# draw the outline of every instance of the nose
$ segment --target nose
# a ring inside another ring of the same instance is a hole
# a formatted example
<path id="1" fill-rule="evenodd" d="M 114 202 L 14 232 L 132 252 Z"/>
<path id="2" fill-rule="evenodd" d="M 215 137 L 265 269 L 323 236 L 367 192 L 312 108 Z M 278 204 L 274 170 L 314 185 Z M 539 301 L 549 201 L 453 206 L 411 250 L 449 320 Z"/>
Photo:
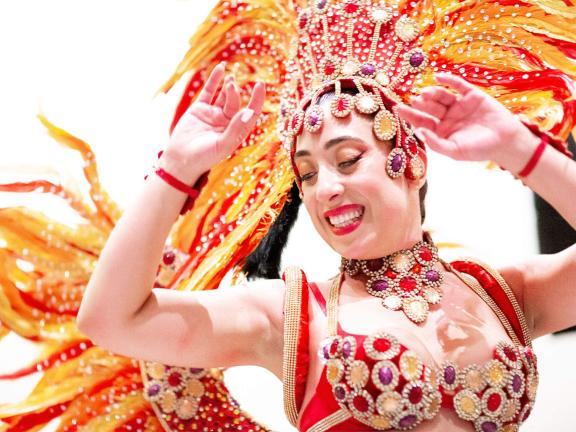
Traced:
<path id="1" fill-rule="evenodd" d="M 328 169 L 319 169 L 317 176 L 316 193 L 316 197 L 319 202 L 326 203 L 331 203 L 343 193 L 344 187 L 341 176 L 335 171 Z"/>

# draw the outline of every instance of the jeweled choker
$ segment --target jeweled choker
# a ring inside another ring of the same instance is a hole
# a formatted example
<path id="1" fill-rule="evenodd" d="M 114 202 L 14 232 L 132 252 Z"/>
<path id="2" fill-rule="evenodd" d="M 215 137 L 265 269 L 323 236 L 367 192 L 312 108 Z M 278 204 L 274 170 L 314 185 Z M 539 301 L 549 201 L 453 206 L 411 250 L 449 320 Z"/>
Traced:
<path id="1" fill-rule="evenodd" d="M 410 320 L 416 323 L 424 322 L 428 316 L 429 304 L 438 304 L 441 299 L 440 287 L 443 280 L 443 274 L 436 266 L 439 262 L 437 247 L 430 242 L 420 241 L 411 248 L 398 251 L 388 256 L 380 258 L 367 260 L 359 260 L 342 258 L 341 270 L 352 278 L 365 280 L 366 292 L 376 297 L 382 298 L 382 304 L 387 308 L 394 311 L 402 310 Z"/>

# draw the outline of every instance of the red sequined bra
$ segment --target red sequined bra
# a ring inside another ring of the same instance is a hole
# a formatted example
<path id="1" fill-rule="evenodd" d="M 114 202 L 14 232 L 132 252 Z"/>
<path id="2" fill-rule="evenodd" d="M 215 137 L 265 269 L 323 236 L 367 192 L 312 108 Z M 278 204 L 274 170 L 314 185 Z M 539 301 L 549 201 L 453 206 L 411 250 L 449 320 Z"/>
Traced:
<path id="1" fill-rule="evenodd" d="M 284 405 L 289 421 L 303 432 L 396 430 L 411 430 L 427 420 L 433 420 L 441 409 L 453 409 L 459 418 L 471 422 L 477 432 L 518 431 L 519 425 L 528 417 L 533 406 L 538 384 L 537 366 L 524 316 L 512 292 L 498 273 L 482 265 L 469 261 L 458 261 L 451 264 L 453 271 L 489 305 L 499 318 L 513 342 L 499 342 L 494 350 L 492 359 L 484 364 L 473 364 L 463 367 L 447 361 L 438 367 L 428 367 L 416 353 L 400 343 L 395 336 L 383 331 L 368 336 L 346 333 L 341 329 L 331 308 L 338 297 L 330 293 L 327 309 L 325 299 L 315 284 L 308 284 L 304 273 L 296 268 L 288 268 L 283 276 L 287 286 L 285 309 L 283 374 L 284 378 Z M 302 410 L 310 359 L 308 326 L 309 322 L 308 301 L 310 291 L 328 317 L 329 336 L 322 343 L 318 353 L 324 365 L 320 380 L 311 399 Z"/>

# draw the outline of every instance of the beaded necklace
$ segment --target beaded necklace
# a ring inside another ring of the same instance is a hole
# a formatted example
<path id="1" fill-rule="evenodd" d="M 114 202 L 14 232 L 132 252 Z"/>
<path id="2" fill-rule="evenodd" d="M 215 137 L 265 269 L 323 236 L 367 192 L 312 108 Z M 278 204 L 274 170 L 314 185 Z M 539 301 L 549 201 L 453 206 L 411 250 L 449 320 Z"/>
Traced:
<path id="1" fill-rule="evenodd" d="M 398 251 L 385 257 L 367 260 L 359 260 L 342 258 L 341 270 L 353 278 L 365 281 L 365 286 L 368 293 L 382 299 L 382 304 L 387 308 L 394 311 L 402 310 L 409 319 L 416 323 L 424 322 L 428 315 L 430 305 L 439 304 L 441 297 L 440 286 L 443 280 L 443 273 L 437 269 L 436 264 L 440 263 L 436 246 L 430 242 L 420 241 L 411 248 Z"/>

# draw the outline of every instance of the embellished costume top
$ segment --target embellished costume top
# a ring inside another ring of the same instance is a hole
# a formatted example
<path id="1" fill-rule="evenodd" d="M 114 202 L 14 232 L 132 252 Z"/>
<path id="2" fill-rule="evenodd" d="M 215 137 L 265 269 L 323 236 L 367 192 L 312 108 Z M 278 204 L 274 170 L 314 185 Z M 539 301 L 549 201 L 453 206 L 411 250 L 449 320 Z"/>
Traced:
<path id="1" fill-rule="evenodd" d="M 512 342 L 502 341 L 494 347 L 492 359 L 483 364 L 458 365 L 449 361 L 439 366 L 427 364 L 408 346 L 401 344 L 396 336 L 385 329 L 370 335 L 347 334 L 338 324 L 336 311 L 338 292 L 332 288 L 327 302 L 316 285 L 307 283 L 304 273 L 295 268 L 288 269 L 284 275 L 287 287 L 285 307 L 284 347 L 284 402 L 288 420 L 302 432 L 395 430 L 410 430 L 427 421 L 435 418 L 442 409 L 452 409 L 460 419 L 471 422 L 478 432 L 517 431 L 519 426 L 529 415 L 534 403 L 538 382 L 537 364 L 523 314 L 512 292 L 500 275 L 491 269 L 470 261 L 458 261 L 451 264 L 453 272 L 484 300 L 500 319 Z M 303 406 L 310 356 L 315 354 L 309 352 L 309 322 L 308 301 L 310 292 L 327 315 L 329 335 L 321 344 L 318 355 L 324 364 L 320 380 L 307 404 Z"/>

